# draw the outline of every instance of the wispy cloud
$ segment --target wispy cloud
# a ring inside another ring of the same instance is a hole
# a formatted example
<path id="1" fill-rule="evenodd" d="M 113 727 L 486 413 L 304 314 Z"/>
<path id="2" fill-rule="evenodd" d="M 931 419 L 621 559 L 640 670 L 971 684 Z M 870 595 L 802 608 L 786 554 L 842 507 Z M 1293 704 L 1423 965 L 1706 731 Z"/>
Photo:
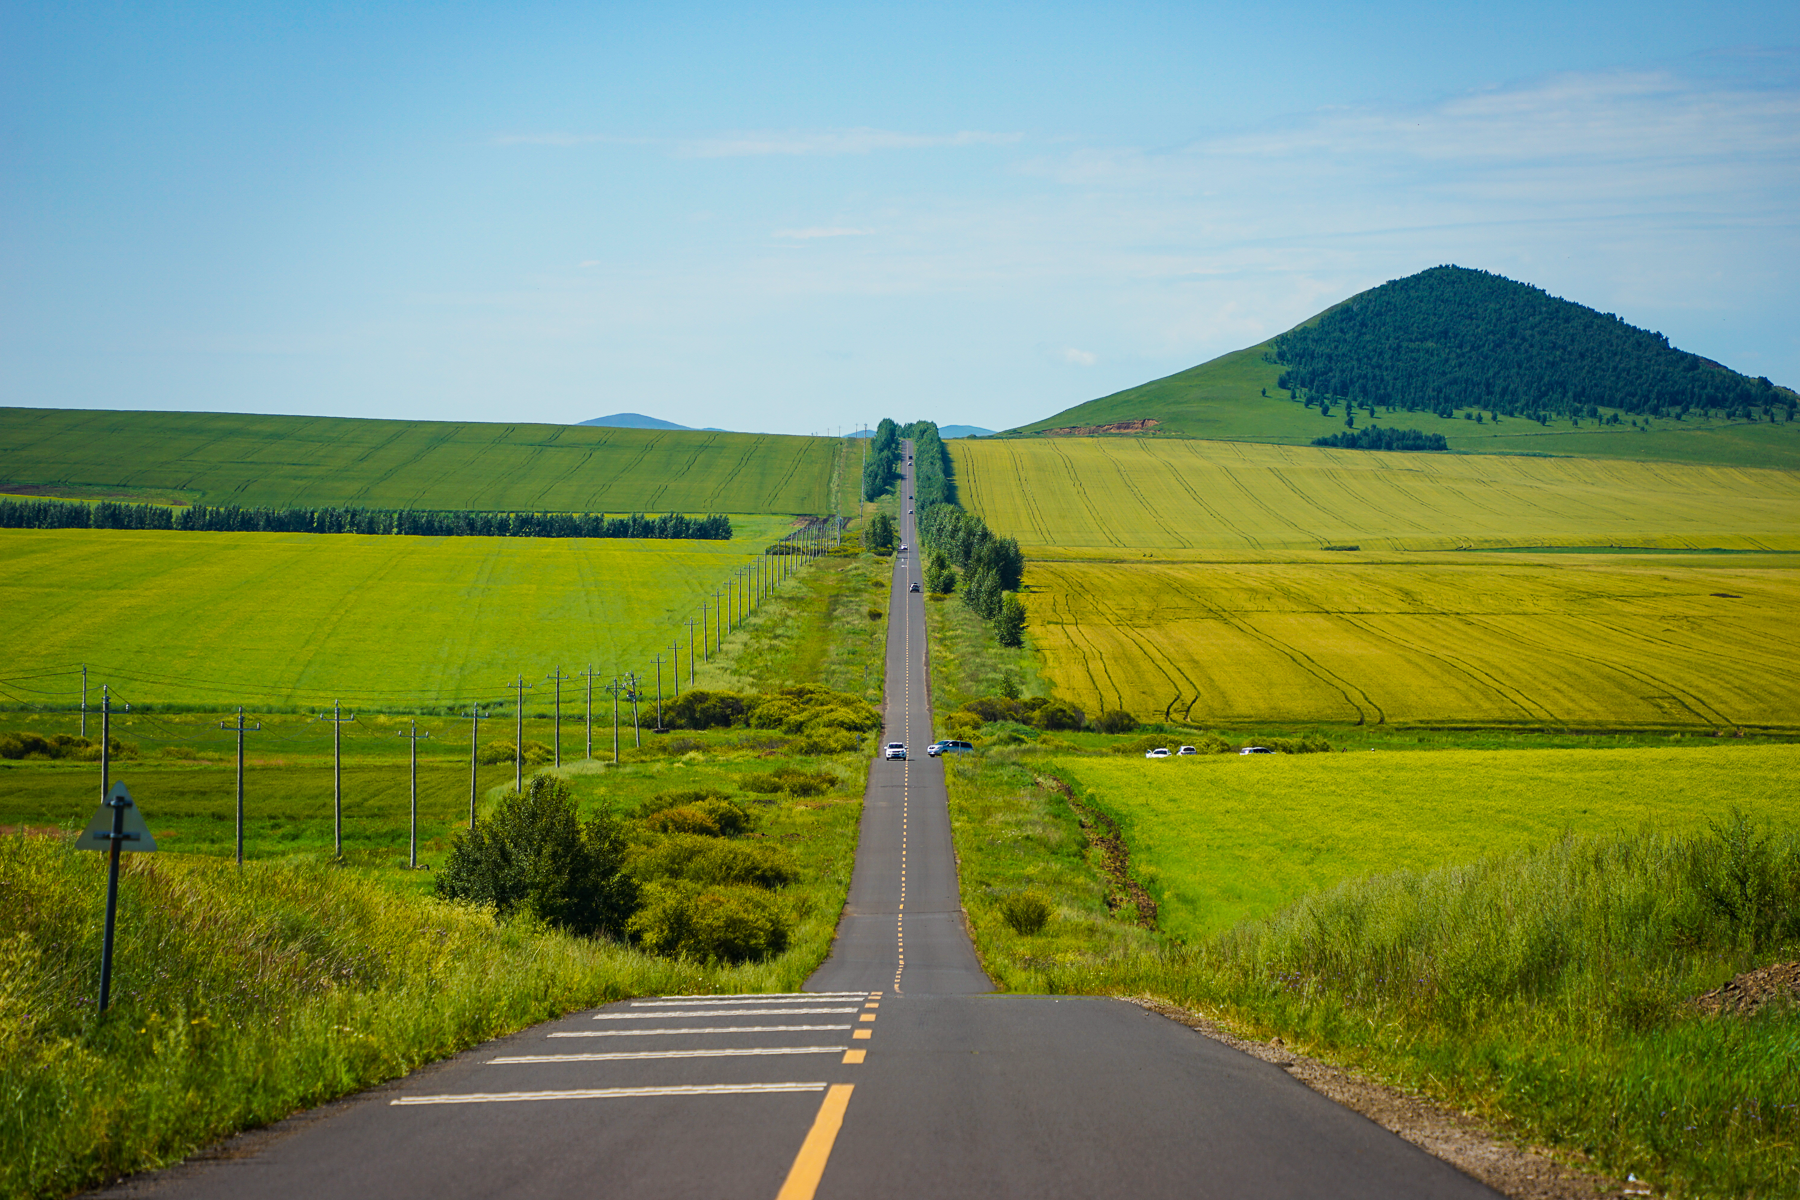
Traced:
<path id="1" fill-rule="evenodd" d="M 1022 140 L 1022 134 L 968 131 L 945 134 L 921 134 L 868 128 L 825 130 L 754 131 L 687 139 L 651 138 L 560 132 L 498 134 L 489 140 L 496 146 L 525 145 L 564 147 L 601 144 L 657 146 L 676 157 L 711 158 L 762 156 L 822 156 L 871 153 L 877 151 L 1012 145 Z"/>
<path id="2" fill-rule="evenodd" d="M 1081 366 L 1094 366 L 1098 361 L 1098 357 L 1093 353 L 1075 348 L 1069 347 L 1061 350 L 1060 356 L 1064 362 Z"/>
<path id="3" fill-rule="evenodd" d="M 872 230 L 844 227 L 830 226 L 775 230 L 771 236 L 781 239 L 804 240 L 858 236 L 867 236 Z"/>

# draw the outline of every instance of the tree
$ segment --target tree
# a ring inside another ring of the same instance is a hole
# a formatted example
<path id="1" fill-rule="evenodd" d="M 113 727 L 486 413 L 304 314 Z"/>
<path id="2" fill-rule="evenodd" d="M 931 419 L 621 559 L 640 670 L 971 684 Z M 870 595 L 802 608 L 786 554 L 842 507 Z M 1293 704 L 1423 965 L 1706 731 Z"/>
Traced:
<path id="1" fill-rule="evenodd" d="M 878 512 L 870 519 L 865 537 L 865 543 L 870 550 L 878 554 L 890 553 L 894 549 L 896 541 L 896 533 L 894 521 L 886 512 Z"/>
<path id="2" fill-rule="evenodd" d="M 1008 594 L 1001 606 L 999 614 L 996 620 L 996 632 L 1000 645 L 1008 647 L 1018 647 L 1023 645 L 1023 631 L 1026 625 L 1026 613 L 1024 607 L 1016 595 Z"/>
<path id="3" fill-rule="evenodd" d="M 621 869 L 627 842 L 613 820 L 602 815 L 581 822 L 569 784 L 549 776 L 537 776 L 521 791 L 504 796 L 492 814 L 458 837 L 434 888 L 441 897 L 493 905 L 498 916 L 531 913 L 548 924 L 580 935 L 621 935 L 638 901 L 637 885 Z"/>
<path id="4" fill-rule="evenodd" d="M 944 595 L 954 592 L 957 582 L 957 573 L 941 554 L 933 554 L 928 559 L 925 574 L 925 586 L 928 591 L 935 594 Z"/>

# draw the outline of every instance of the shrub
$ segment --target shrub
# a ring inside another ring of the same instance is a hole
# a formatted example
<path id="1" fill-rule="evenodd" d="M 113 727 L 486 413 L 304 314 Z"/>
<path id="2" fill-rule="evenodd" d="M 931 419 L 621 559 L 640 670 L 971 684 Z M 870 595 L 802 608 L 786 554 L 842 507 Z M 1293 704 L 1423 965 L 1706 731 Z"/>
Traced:
<path id="1" fill-rule="evenodd" d="M 1299 754 L 1321 752 L 1330 752 L 1331 746 L 1325 739 L 1316 735 L 1307 735 L 1298 739 L 1271 738 L 1254 743 L 1283 754 Z"/>
<path id="2" fill-rule="evenodd" d="M 961 711 L 974 715 L 983 721 L 1013 721 L 1023 723 L 1029 721 L 1029 710 L 1016 698 L 997 696 L 972 700 L 962 705 Z"/>
<path id="3" fill-rule="evenodd" d="M 496 765 L 514 762 L 518 756 L 516 744 L 509 740 L 496 740 L 483 745 L 478 752 L 478 761 L 485 765 Z M 549 745 L 528 739 L 524 744 L 523 763 L 529 767 L 541 766 L 554 760 L 554 752 Z"/>
<path id="4" fill-rule="evenodd" d="M 61 733 L 46 736 L 30 731 L 20 731 L 0 736 L 0 759 L 21 760 L 30 758 L 41 759 L 72 759 L 80 761 L 98 761 L 100 757 L 100 741 Z M 112 738 L 109 743 L 111 758 L 135 758 L 139 752 L 139 745 Z"/>
<path id="5" fill-rule="evenodd" d="M 1103 710 L 1095 722 L 1095 726 L 1100 732 L 1108 734 L 1122 734 L 1135 730 L 1139 724 L 1136 718 L 1126 710 L 1115 709 L 1113 710 Z"/>
<path id="6" fill-rule="evenodd" d="M 792 855 L 782 847 L 766 844 L 725 841 L 714 838 L 675 835 L 638 855 L 628 868 L 633 877 L 645 885 L 665 879 L 679 879 L 702 885 L 742 885 L 776 889 L 796 880 L 800 874 Z"/>
<path id="7" fill-rule="evenodd" d="M 787 766 L 771 773 L 746 775 L 739 781 L 744 790 L 762 794 L 784 793 L 792 796 L 805 797 L 823 795 L 834 789 L 839 781 L 830 771 L 808 772 Z"/>
<path id="8" fill-rule="evenodd" d="M 870 621 L 878 621 L 884 618 L 886 614 L 881 608 L 870 606 L 867 610 L 867 616 Z"/>
<path id="9" fill-rule="evenodd" d="M 669 728 L 698 729 L 723 728 L 742 723 L 745 716 L 752 706 L 750 698 L 736 693 L 720 691 L 691 690 L 664 705 L 664 725 Z"/>
<path id="10" fill-rule="evenodd" d="M 1022 936 L 1031 936 L 1041 931 L 1049 921 L 1053 911 L 1050 901 L 1042 894 L 1033 889 L 1009 894 L 1000 901 L 1000 912 L 1007 925 Z"/>
<path id="11" fill-rule="evenodd" d="M 1027 616 L 1023 605 L 1016 595 L 1009 594 L 1002 603 L 994 620 L 997 640 L 1002 647 L 1016 648 L 1023 646 L 1023 632 L 1027 623 Z"/>
<path id="12" fill-rule="evenodd" d="M 713 837 L 735 836 L 749 830 L 755 823 L 750 811 L 718 790 L 709 789 L 702 791 L 661 793 L 639 808 L 645 826 L 658 832 L 695 834 Z"/>
<path id="13" fill-rule="evenodd" d="M 1071 731 L 1081 729 L 1085 723 L 1085 715 L 1071 704 L 1063 701 L 1051 701 L 1038 707 L 1031 717 L 1031 723 L 1038 728 L 1048 731 Z"/>
<path id="14" fill-rule="evenodd" d="M 859 742 L 857 735 L 844 730 L 826 728 L 797 739 L 791 746 L 796 754 L 816 756 L 844 753 L 856 749 Z"/>
<path id="15" fill-rule="evenodd" d="M 984 723 L 981 717 L 975 713 L 959 711 L 948 715 L 944 722 L 945 731 L 949 736 L 966 739 L 974 735 Z"/>
<path id="16" fill-rule="evenodd" d="M 552 925 L 584 936 L 621 932 L 637 901 L 636 884 L 621 871 L 624 843 L 615 824 L 603 816 L 580 821 L 572 793 L 564 781 L 541 776 L 533 778 L 524 791 L 504 796 L 489 817 L 478 819 L 473 829 L 456 836 L 448 861 L 435 882 L 439 897 L 493 905 L 498 915 L 527 912 Z"/>
<path id="17" fill-rule="evenodd" d="M 789 927 L 778 900 L 762 889 L 744 886 L 704 886 L 682 880 L 668 880 L 645 888 L 645 904 L 629 921 L 628 930 L 644 949 L 657 954 L 706 961 L 738 962 L 765 958 L 786 949 Z"/>

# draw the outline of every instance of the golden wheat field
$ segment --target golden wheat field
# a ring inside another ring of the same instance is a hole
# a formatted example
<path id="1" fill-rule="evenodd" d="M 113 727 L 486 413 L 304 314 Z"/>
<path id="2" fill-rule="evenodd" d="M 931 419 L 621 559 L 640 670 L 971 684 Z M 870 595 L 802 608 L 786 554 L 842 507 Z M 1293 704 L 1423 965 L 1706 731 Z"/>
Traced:
<path id="1" fill-rule="evenodd" d="M 1617 546 L 1800 550 L 1800 472 L 1592 459 L 1378 452 L 1177 439 L 1070 438 L 951 441 L 959 499 L 999 531 L 1016 537 L 1032 558 L 1141 551 L 1168 558 L 1199 550 L 1280 550 L 1347 544 L 1386 550 L 1508 546 Z"/>
<path id="2" fill-rule="evenodd" d="M 1428 722 L 1609 727 L 1800 726 L 1800 656 L 1795 655 L 1793 613 L 1800 609 L 1800 566 L 1771 565 L 1786 556 L 1744 556 L 1760 565 L 1739 565 L 1729 556 L 1706 556 L 1693 565 L 1665 556 L 1424 554 L 1408 561 L 1251 561 L 1204 563 L 1031 562 L 1027 600 L 1032 636 L 1056 690 L 1091 711 L 1123 707 L 1143 719 L 1169 717 L 1205 724 L 1301 721 L 1398 724 Z"/>

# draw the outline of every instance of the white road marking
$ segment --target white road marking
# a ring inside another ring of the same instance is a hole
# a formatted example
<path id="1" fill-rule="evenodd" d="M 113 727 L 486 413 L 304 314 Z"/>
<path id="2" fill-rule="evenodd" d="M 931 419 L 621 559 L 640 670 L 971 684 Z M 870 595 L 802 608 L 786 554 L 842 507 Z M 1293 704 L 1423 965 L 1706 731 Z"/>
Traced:
<path id="1" fill-rule="evenodd" d="M 651 1029 L 631 1029 L 596 1031 L 583 1030 L 577 1031 L 553 1032 L 546 1036 L 553 1038 L 575 1038 L 746 1033 L 846 1030 L 852 1027 L 848 1024 L 826 1025 L 789 1025 L 706 1027 Z"/>
<path id="2" fill-rule="evenodd" d="M 657 1019 L 684 1017 L 713 1017 L 747 1015 L 771 1016 L 854 1013 L 857 1008 L 853 1007 L 808 1007 L 785 1009 L 773 1008 L 727 1009 L 613 1013 L 601 1013 L 593 1015 L 592 1020 Z"/>
<path id="3" fill-rule="evenodd" d="M 681 997 L 629 1002 L 631 1007 L 675 1007 L 704 1005 L 830 1003 L 861 996 L 862 992 L 836 992 L 809 994 L 759 994 L 722 997 Z"/>
<path id="4" fill-rule="evenodd" d="M 807 1047 L 773 1047 L 735 1048 L 659 1051 L 506 1056 L 488 1060 L 490 1065 L 572 1062 L 650 1060 L 692 1058 L 838 1053 L 846 1048 L 839 1046 L 811 1046 Z"/>
<path id="5" fill-rule="evenodd" d="M 828 1085 L 822 1082 L 760 1084 L 675 1086 L 452 1094 L 403 1097 L 390 1101 L 390 1106 L 512 1102 L 523 1101 L 709 1095 L 767 1094 L 824 1091 Z"/>

